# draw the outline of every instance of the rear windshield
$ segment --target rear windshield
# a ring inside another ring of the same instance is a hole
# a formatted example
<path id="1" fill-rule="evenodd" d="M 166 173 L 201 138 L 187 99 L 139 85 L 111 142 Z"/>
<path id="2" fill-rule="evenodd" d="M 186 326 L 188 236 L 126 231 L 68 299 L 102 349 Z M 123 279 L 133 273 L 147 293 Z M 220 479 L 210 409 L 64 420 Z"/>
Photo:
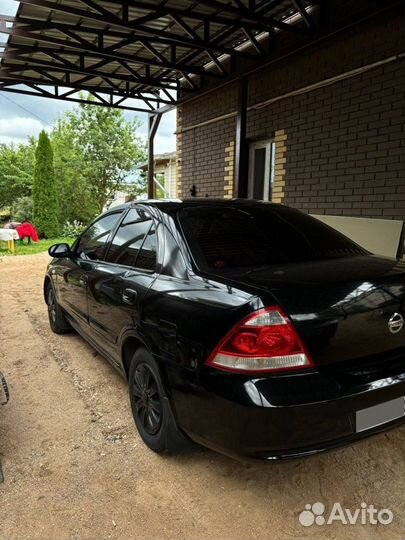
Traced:
<path id="1" fill-rule="evenodd" d="M 350 257 L 354 255 L 365 255 L 367 252 L 343 235 L 316 219 L 297 210 L 281 206 L 259 205 L 232 207 L 207 206 L 184 208 L 177 213 L 180 225 L 197 266 L 202 269 L 228 269 L 252 267 Z"/>

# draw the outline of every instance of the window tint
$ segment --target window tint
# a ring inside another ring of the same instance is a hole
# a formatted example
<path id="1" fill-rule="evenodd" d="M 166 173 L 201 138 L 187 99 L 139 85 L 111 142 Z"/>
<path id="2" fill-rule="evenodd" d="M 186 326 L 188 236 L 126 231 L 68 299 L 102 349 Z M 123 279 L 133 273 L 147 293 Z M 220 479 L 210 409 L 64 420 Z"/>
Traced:
<path id="1" fill-rule="evenodd" d="M 77 245 L 76 254 L 82 258 L 86 259 L 97 260 L 101 258 L 103 253 L 104 247 L 112 229 L 113 229 L 121 215 L 120 211 L 119 213 L 110 214 L 101 218 L 94 223 L 84 232 Z"/>
<path id="2" fill-rule="evenodd" d="M 145 216 L 140 215 L 137 210 L 131 209 L 126 216 L 116 233 L 113 239 L 106 258 L 107 261 L 128 266 L 134 266 L 144 240 L 151 227 L 152 223 L 152 219 L 141 219 Z"/>
<path id="3" fill-rule="evenodd" d="M 137 268 L 144 269 L 152 271 L 155 269 L 157 260 L 157 238 L 156 229 L 153 223 L 147 234 L 145 240 L 135 264 Z"/>
<path id="4" fill-rule="evenodd" d="M 133 208 L 128 211 L 128 212 L 123 220 L 123 224 L 134 223 L 132 222 L 148 220 L 151 218 L 150 217 L 143 209 Z"/>
<path id="5" fill-rule="evenodd" d="M 338 232 L 314 218 L 291 208 L 251 204 L 253 205 L 239 208 L 201 207 L 182 209 L 178 215 L 181 226 L 196 263 L 201 267 L 221 269 L 257 266 L 337 258 L 365 254 L 365 250 Z"/>

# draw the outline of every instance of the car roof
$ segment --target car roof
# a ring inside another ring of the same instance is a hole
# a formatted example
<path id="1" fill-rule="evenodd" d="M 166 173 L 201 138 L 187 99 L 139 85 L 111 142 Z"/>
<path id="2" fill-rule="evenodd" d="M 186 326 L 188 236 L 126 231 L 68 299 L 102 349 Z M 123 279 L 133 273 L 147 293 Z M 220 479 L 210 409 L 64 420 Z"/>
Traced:
<path id="1" fill-rule="evenodd" d="M 212 198 L 195 198 L 177 199 L 156 199 L 134 200 L 121 205 L 110 208 L 107 212 L 130 208 L 136 205 L 142 205 L 154 207 L 164 212 L 170 213 L 185 208 L 196 206 L 209 206 L 216 205 L 224 207 L 240 207 L 264 205 L 271 206 L 284 206 L 276 203 L 251 199 L 234 199 Z"/>

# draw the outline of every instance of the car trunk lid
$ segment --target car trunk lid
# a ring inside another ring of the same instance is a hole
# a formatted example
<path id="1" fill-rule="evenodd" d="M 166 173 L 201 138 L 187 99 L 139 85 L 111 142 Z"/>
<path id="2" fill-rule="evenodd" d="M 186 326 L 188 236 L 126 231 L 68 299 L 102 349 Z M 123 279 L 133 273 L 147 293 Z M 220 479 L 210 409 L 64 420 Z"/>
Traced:
<path id="1" fill-rule="evenodd" d="M 405 311 L 405 263 L 372 255 L 274 266 L 248 272 L 237 278 L 238 281 L 255 286 L 270 292 L 280 306 L 288 313 L 305 343 L 316 365 L 322 365 L 365 358 L 386 353 L 388 357 L 393 351 L 403 348 L 405 362 L 405 329 L 403 322 Z"/>

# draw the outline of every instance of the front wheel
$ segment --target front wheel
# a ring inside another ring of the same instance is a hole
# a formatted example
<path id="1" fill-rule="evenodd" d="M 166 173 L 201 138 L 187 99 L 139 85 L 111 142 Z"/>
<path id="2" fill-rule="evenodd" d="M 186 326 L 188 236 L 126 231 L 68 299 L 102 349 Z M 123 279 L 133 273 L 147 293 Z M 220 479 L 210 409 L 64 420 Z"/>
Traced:
<path id="1" fill-rule="evenodd" d="M 68 322 L 62 309 L 57 302 L 55 292 L 53 285 L 50 282 L 47 287 L 46 298 L 47 302 L 49 323 L 52 331 L 57 334 L 62 334 L 70 331 L 72 328 L 69 322 Z"/>
<path id="2" fill-rule="evenodd" d="M 139 434 L 147 446 L 157 453 L 176 453 L 187 448 L 189 443 L 177 427 L 169 401 L 167 397 L 158 366 L 148 351 L 144 348 L 140 348 L 135 353 L 131 363 L 129 375 L 129 389 L 132 412 Z"/>

